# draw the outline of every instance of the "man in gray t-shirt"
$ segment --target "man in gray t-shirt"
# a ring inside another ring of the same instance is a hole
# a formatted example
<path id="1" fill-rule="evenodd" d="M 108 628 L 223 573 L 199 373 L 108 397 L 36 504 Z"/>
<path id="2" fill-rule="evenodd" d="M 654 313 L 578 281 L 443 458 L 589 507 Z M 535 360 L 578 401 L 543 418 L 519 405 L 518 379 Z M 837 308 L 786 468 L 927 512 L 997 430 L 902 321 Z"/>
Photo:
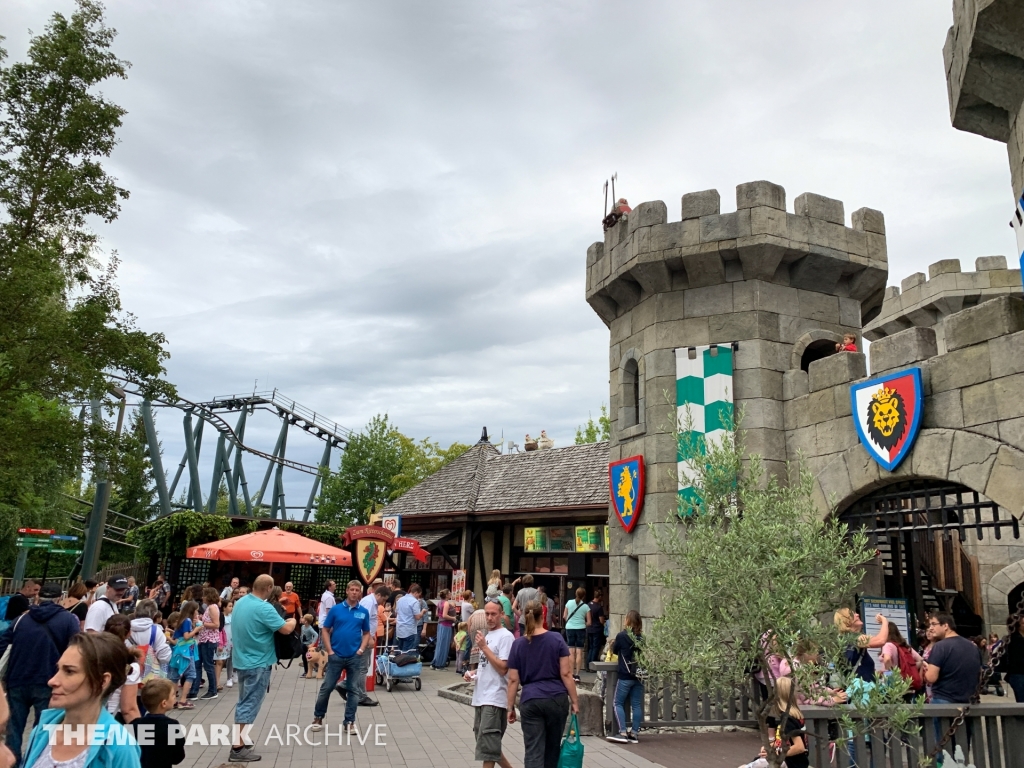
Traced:
<path id="1" fill-rule="evenodd" d="M 525 575 L 522 580 L 523 588 L 518 592 L 513 607 L 518 617 L 518 623 L 525 628 L 525 617 L 524 612 L 526 607 L 529 603 L 538 599 L 538 592 L 533 586 L 533 577 L 530 575 Z"/>

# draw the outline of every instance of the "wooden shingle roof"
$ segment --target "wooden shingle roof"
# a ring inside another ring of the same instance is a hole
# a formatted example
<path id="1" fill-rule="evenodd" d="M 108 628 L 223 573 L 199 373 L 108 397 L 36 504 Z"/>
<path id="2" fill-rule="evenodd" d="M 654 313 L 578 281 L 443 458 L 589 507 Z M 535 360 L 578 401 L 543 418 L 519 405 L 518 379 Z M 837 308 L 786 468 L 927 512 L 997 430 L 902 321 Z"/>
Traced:
<path id="1" fill-rule="evenodd" d="M 526 509 L 549 509 L 606 506 L 609 500 L 607 472 L 609 453 L 608 442 L 601 442 L 562 448 L 501 455 L 490 443 L 478 443 L 461 456 L 405 493 L 387 506 L 387 513 L 407 516 L 425 514 L 455 514 Z"/>

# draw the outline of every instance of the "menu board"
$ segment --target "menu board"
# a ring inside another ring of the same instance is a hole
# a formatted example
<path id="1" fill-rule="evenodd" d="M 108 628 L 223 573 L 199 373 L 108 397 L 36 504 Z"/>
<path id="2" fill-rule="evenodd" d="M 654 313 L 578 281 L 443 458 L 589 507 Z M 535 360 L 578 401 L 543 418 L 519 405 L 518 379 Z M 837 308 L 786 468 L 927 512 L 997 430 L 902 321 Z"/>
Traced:
<path id="1" fill-rule="evenodd" d="M 602 530 L 603 526 L 577 526 L 575 529 L 575 547 L 577 552 L 596 552 L 603 551 L 604 543 L 604 535 Z"/>
<path id="2" fill-rule="evenodd" d="M 548 536 L 548 529 L 543 527 L 538 527 L 534 528 L 528 527 L 524 529 L 524 550 L 528 552 L 538 552 L 549 551 Z"/>
<path id="3" fill-rule="evenodd" d="M 556 552 L 571 552 L 575 551 L 575 530 L 571 527 L 551 527 L 547 529 L 548 533 L 548 543 L 549 551 Z"/>

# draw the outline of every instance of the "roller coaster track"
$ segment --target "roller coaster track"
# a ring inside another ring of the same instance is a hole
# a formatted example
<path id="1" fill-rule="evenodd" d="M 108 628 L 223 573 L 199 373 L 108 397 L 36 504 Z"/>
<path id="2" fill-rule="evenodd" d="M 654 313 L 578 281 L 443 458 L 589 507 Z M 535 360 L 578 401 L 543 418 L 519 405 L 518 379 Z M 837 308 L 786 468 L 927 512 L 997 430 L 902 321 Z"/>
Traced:
<path id="1" fill-rule="evenodd" d="M 214 410 L 215 404 L 194 402 L 178 396 L 174 401 L 157 397 L 147 398 L 165 406 L 173 407 L 186 412 L 194 413 L 209 423 L 233 445 L 238 449 L 263 459 L 269 462 L 312 475 L 320 475 L 322 471 L 320 467 L 299 462 L 280 456 L 273 455 L 246 445 L 239 439 L 231 425 Z M 132 388 L 137 383 L 115 374 L 109 374 L 111 378 L 119 380 L 125 392 L 143 398 L 147 397 L 141 392 Z M 335 439 L 348 443 L 339 435 Z M 250 407 L 254 403 L 245 403 L 243 407 Z"/>

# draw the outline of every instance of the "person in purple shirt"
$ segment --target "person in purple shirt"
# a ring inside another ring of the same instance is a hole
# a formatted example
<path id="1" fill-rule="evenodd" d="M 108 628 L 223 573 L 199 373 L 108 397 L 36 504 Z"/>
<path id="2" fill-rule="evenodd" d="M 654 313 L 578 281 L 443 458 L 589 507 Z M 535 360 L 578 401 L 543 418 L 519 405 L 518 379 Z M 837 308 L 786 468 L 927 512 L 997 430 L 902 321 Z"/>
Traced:
<path id="1" fill-rule="evenodd" d="M 516 695 L 521 685 L 520 709 L 525 750 L 524 768 L 557 768 L 561 741 L 570 709 L 574 714 L 579 712 L 578 694 L 571 670 L 569 649 L 561 635 L 543 628 L 543 608 L 538 601 L 530 601 L 524 609 L 525 633 L 513 643 L 508 662 L 508 721 L 513 724 L 516 720 L 515 703 Z"/>

